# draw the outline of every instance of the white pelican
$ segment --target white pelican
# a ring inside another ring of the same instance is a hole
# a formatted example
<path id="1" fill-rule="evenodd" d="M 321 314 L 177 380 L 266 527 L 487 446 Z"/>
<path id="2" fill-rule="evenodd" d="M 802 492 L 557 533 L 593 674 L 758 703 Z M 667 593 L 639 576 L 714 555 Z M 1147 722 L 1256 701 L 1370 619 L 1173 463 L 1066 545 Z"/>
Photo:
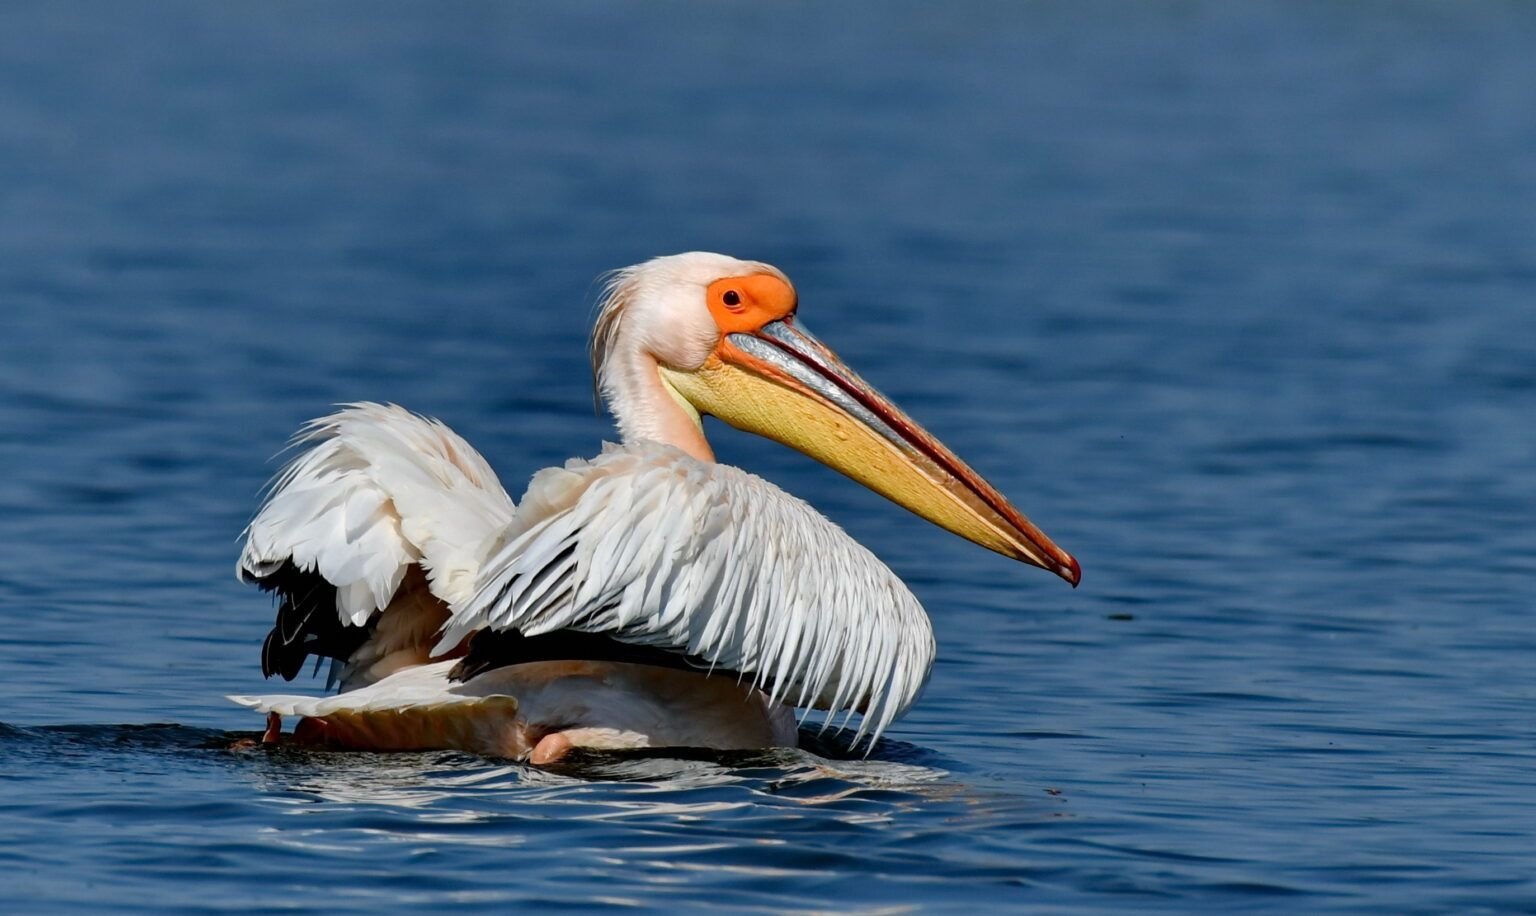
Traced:
<path id="1" fill-rule="evenodd" d="M 623 439 L 594 458 L 537 472 L 517 507 L 479 454 L 445 425 L 392 406 L 356 404 L 306 426 L 298 439 L 311 447 L 283 471 L 247 532 L 237 572 L 278 597 L 277 619 L 263 646 L 263 671 L 292 680 L 310 655 L 329 658 L 337 695 L 232 697 L 268 715 L 268 740 L 279 740 L 282 714 L 302 716 L 293 740 L 370 749 L 453 748 L 550 764 L 573 748 L 794 746 L 797 708 L 863 714 L 856 738 L 875 738 L 916 699 L 936 652 L 931 625 L 919 602 L 888 567 L 810 506 L 754 475 L 716 462 L 700 426 L 703 414 L 794 447 L 967 540 L 1079 582 L 1079 566 L 964 462 L 858 377 L 798 322 L 796 291 L 772 265 L 694 251 L 616 271 L 604 292 L 590 344 L 594 372 Z"/>

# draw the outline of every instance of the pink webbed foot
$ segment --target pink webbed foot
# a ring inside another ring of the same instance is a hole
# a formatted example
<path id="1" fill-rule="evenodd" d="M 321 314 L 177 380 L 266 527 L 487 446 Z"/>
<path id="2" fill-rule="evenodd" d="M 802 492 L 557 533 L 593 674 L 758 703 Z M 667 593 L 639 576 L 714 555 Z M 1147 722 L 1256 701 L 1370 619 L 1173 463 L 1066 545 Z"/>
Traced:
<path id="1" fill-rule="evenodd" d="M 572 750 L 573 744 L 563 733 L 555 732 L 541 738 L 531 752 L 529 758 L 530 765 L 539 766 L 546 766 L 560 761 Z"/>
<path id="2" fill-rule="evenodd" d="M 277 743 L 281 740 L 282 728 L 282 719 L 279 713 L 274 711 L 267 714 L 267 727 L 261 739 L 261 743 L 266 744 L 273 744 Z"/>

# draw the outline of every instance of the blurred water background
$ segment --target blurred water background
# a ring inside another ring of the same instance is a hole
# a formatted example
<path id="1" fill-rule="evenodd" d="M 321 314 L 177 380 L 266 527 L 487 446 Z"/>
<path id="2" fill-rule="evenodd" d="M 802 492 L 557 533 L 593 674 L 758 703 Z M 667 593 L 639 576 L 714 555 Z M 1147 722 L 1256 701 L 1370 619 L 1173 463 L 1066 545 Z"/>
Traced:
<path id="1" fill-rule="evenodd" d="M 1536 908 L 1536 486 L 1536 5 L 1513 3 L 309 4 L 17 4 L 0 11 L 0 714 L 0 865 L 7 912 L 286 910 L 321 913 L 614 905 L 877 909 L 1529 911 Z M 271 604 L 232 579 L 237 538 L 291 430 L 340 400 L 392 400 L 445 419 L 486 454 L 516 496 L 534 469 L 597 451 L 610 426 L 593 412 L 583 344 L 597 273 L 654 255 L 697 247 L 778 263 L 798 282 L 806 324 L 1000 486 L 1084 565 L 1079 591 L 933 529 L 792 452 L 713 427 L 719 453 L 812 501 L 906 577 L 934 617 L 941 653 L 927 694 L 866 763 L 787 753 L 714 761 L 598 759 L 578 779 L 455 754 L 352 755 L 222 749 L 259 722 L 221 697 L 261 690 L 257 659 Z"/>

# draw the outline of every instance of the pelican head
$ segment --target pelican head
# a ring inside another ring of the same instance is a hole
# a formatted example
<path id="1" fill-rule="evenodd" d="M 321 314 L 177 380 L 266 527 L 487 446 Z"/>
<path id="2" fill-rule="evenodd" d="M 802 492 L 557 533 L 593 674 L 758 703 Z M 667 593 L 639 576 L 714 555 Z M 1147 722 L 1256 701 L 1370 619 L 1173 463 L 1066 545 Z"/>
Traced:
<path id="1" fill-rule="evenodd" d="M 616 272 L 606 286 L 590 349 L 598 384 L 625 438 L 666 441 L 705 461 L 714 458 L 702 434 L 702 414 L 795 448 L 947 530 L 991 550 L 1053 572 L 1076 587 L 1081 577 L 1080 565 L 953 452 L 865 382 L 807 330 L 797 317 L 797 293 L 788 278 L 773 266 L 712 253 L 696 252 L 657 258 Z"/>

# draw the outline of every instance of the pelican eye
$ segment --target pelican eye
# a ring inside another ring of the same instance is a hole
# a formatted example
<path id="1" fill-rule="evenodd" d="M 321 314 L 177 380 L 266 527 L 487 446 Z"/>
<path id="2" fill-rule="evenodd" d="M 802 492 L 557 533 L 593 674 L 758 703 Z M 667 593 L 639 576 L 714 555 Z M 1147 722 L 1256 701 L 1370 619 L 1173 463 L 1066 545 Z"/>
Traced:
<path id="1" fill-rule="evenodd" d="M 741 305 L 741 297 L 739 293 L 733 289 L 726 290 L 721 298 L 726 307 L 737 308 Z"/>

